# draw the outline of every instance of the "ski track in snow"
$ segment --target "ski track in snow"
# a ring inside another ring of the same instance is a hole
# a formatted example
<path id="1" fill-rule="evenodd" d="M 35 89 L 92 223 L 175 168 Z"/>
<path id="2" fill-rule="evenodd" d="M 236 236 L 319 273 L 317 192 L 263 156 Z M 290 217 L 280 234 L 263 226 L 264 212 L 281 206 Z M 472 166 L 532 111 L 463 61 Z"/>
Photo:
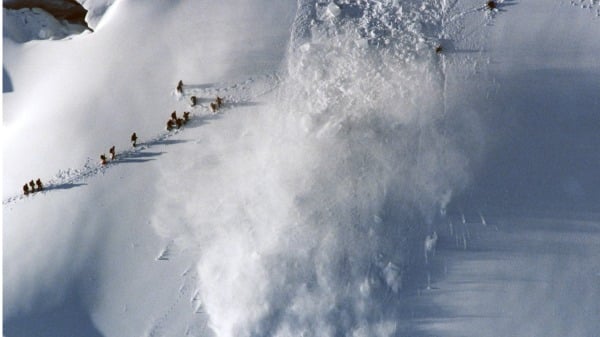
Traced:
<path id="1" fill-rule="evenodd" d="M 192 111 L 189 123 L 193 124 L 232 108 L 241 107 L 256 104 L 255 100 L 274 90 L 281 82 L 280 74 L 274 73 L 260 75 L 238 82 L 229 82 L 194 85 L 183 85 L 183 95 L 178 95 L 173 91 L 173 95 L 179 100 L 184 99 L 190 100 L 191 96 L 198 96 L 198 104 L 191 109 L 196 109 L 196 113 Z M 84 185 L 87 180 L 104 172 L 112 166 L 127 162 L 142 162 L 148 159 L 144 151 L 148 150 L 155 146 L 163 144 L 170 138 L 185 130 L 185 126 L 180 129 L 169 131 L 164 131 L 154 137 L 139 143 L 131 149 L 116 153 L 116 159 L 109 161 L 105 166 L 89 157 L 81 168 L 72 168 L 61 170 L 51 179 L 46 182 L 42 179 L 44 186 L 42 191 L 33 192 L 28 195 L 21 194 L 11 196 L 3 200 L 3 206 L 12 204 L 19 201 L 34 198 L 58 190 L 64 190 Z M 210 104 L 217 95 L 224 98 L 224 106 L 218 111 L 214 113 L 210 111 Z"/>

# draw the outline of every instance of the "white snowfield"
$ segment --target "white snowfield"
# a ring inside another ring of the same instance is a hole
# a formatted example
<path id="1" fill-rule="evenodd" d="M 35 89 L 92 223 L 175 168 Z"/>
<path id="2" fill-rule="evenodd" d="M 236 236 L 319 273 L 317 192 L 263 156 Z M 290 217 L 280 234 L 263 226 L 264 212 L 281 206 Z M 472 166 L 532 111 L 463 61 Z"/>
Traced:
<path id="1" fill-rule="evenodd" d="M 25 10 L 3 14 L 3 335 L 8 336 L 450 336 L 596 336 L 600 334 L 600 150 L 600 62 L 600 3 L 594 0 L 499 0 L 494 10 L 475 0 L 403 0 L 191 1 L 87 0 L 88 23 L 95 31 L 75 34 L 48 17 Z M 179 130 L 164 130 L 172 112 L 190 111 L 191 120 Z M 40 177 L 45 190 L 23 196 L 22 185 Z M 111 146 L 116 146 L 116 158 L 101 166 L 100 162 Z M 215 114 L 209 106 L 219 96 L 225 101 Z M 129 143 L 133 131 L 139 136 L 136 148 Z M 179 79 L 183 81 L 182 93 L 175 91 Z"/>

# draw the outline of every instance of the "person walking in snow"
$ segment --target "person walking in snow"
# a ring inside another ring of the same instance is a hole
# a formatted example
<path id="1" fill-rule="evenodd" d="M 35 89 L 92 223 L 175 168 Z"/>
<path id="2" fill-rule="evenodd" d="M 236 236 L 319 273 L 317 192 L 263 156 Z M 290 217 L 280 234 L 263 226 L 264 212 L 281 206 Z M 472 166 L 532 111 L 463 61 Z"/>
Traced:
<path id="1" fill-rule="evenodd" d="M 116 158 L 115 146 L 113 145 L 109 150 L 110 155 L 110 159 L 113 160 L 117 159 Z"/>
<path id="2" fill-rule="evenodd" d="M 178 120 L 177 119 L 176 111 L 173 111 L 171 115 L 171 119 L 174 121 Z"/>
<path id="3" fill-rule="evenodd" d="M 39 191 L 43 190 L 43 186 L 40 178 L 39 177 L 36 181 L 37 190 Z"/>
<path id="4" fill-rule="evenodd" d="M 189 122 L 189 116 L 190 112 L 189 111 L 185 111 L 184 113 L 183 111 L 183 123 L 186 124 L 187 122 L 188 120 Z"/>
<path id="5" fill-rule="evenodd" d="M 171 131 L 173 129 L 174 125 L 173 119 L 169 119 L 166 124 L 166 129 L 167 131 Z"/>
<path id="6" fill-rule="evenodd" d="M 217 108 L 220 108 L 223 103 L 223 99 L 221 97 L 217 96 L 216 98 L 216 102 Z"/>
<path id="7" fill-rule="evenodd" d="M 429 259 L 430 255 L 433 256 L 435 255 L 436 246 L 438 239 L 437 233 L 434 231 L 432 235 L 427 235 L 424 242 L 424 251 L 425 263 L 428 264 Z"/>
<path id="8" fill-rule="evenodd" d="M 105 165 L 107 164 L 107 160 L 105 155 L 103 153 L 101 156 L 100 154 L 101 164 L 101 165 Z"/>
<path id="9" fill-rule="evenodd" d="M 138 138 L 135 132 L 131 135 L 131 140 L 133 147 L 136 147 L 137 145 L 137 140 Z"/>
<path id="10" fill-rule="evenodd" d="M 211 112 L 216 113 L 218 109 L 218 107 L 216 103 L 215 102 L 211 102 L 210 104 L 210 108 Z"/>
<path id="11" fill-rule="evenodd" d="M 183 88 L 183 85 L 182 80 L 180 80 L 177 85 L 176 90 L 177 92 L 181 94 L 183 90 L 182 86 Z"/>
<path id="12" fill-rule="evenodd" d="M 29 183 L 29 185 L 31 192 L 35 192 L 35 184 L 33 178 Z"/>
<path id="13" fill-rule="evenodd" d="M 191 107 L 192 107 L 196 106 L 197 102 L 197 100 L 196 96 L 191 96 Z"/>
<path id="14" fill-rule="evenodd" d="M 28 184 L 26 183 L 27 184 L 23 185 L 23 191 L 24 195 L 28 195 L 30 193 Z"/>

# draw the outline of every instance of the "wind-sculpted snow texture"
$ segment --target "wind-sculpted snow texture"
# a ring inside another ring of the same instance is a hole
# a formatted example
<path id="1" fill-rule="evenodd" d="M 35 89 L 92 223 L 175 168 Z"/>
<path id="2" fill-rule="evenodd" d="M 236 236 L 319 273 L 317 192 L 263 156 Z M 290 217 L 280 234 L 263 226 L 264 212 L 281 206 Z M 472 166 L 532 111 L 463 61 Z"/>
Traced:
<path id="1" fill-rule="evenodd" d="M 172 165 L 164 171 L 165 181 L 174 182 L 177 176 L 186 176 L 185 185 L 193 184 L 193 191 L 184 204 L 175 204 L 176 196 L 167 194 L 156 206 L 165 210 L 152 221 L 160 232 L 187 249 L 197 252 L 198 286 L 213 331 L 219 336 L 391 336 L 404 331 L 399 316 L 404 304 L 397 297 L 411 276 L 406 274 L 410 263 L 424 259 L 420 243 L 416 254 L 410 246 L 448 201 L 451 194 L 462 189 L 469 180 L 469 162 L 477 158 L 479 138 L 473 137 L 478 122 L 469 121 L 456 109 L 447 108 L 442 58 L 433 51 L 437 42 L 444 34 L 443 22 L 450 9 L 444 1 L 370 1 L 325 3 L 300 0 L 292 32 L 290 49 L 281 85 L 258 116 L 246 118 L 238 141 L 223 137 L 203 146 L 203 157 L 190 160 L 184 168 Z M 184 188 L 175 183 L 174 191 Z"/>

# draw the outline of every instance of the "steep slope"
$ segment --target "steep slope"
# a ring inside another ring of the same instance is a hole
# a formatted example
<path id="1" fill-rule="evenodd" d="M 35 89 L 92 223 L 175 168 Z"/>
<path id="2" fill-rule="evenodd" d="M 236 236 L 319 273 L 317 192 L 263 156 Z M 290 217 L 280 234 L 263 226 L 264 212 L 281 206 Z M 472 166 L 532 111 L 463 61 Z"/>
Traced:
<path id="1" fill-rule="evenodd" d="M 489 62 L 474 80 L 493 84 L 485 97 L 488 147 L 486 159 L 467 191 L 454 201 L 454 214 L 437 226 L 440 237 L 437 264 L 440 276 L 423 299 L 439 309 L 434 314 L 419 321 L 424 334 L 446 336 L 589 336 L 597 334 L 600 290 L 598 280 L 599 265 L 596 258 L 600 250 L 599 181 L 593 172 L 600 166 L 600 157 L 594 147 L 600 140 L 596 131 L 600 124 L 597 115 L 600 102 L 597 95 L 599 67 L 594 57 L 599 47 L 595 37 L 600 30 L 600 22 L 595 14 L 598 4 L 588 3 L 581 9 L 566 2 L 555 1 L 549 3 L 521 2 L 508 6 L 496 16 L 481 46 Z"/>
<path id="2" fill-rule="evenodd" d="M 236 1 L 150 4 L 134 0 L 116 2 L 105 12 L 106 1 L 88 2 L 90 12 L 105 13 L 96 33 L 61 41 L 36 41 L 21 45 L 4 37 L 4 65 L 14 91 L 4 94 L 4 304 L 5 336 L 65 335 L 74 330 L 105 336 L 267 336 L 302 335 L 405 336 L 588 335 L 599 329 L 593 318 L 598 309 L 598 216 L 598 182 L 593 172 L 598 163 L 596 121 L 598 79 L 595 2 L 581 9 L 566 1 L 520 3 L 504 0 L 491 12 L 478 1 L 289 1 L 284 3 Z M 181 130 L 166 133 L 164 125 L 172 111 L 191 110 L 193 119 Z M 39 175 L 47 189 L 24 198 L 19 192 L 21 184 Z M 103 168 L 96 159 L 115 144 L 118 158 Z M 219 94 L 226 102 L 217 115 L 209 112 L 209 103 Z M 132 149 L 127 141 L 134 130 L 140 137 L 139 146 Z M 175 83 L 183 79 L 183 94 L 175 93 Z M 190 96 L 196 96 L 200 105 L 190 108 Z"/>
<path id="3" fill-rule="evenodd" d="M 265 14 L 261 8 L 234 2 L 213 6 L 206 4 L 166 4 L 157 7 L 134 1 L 122 1 L 110 8 L 103 24 L 95 33 L 67 40 L 32 42 L 21 46 L 5 38 L 5 67 L 14 84 L 14 91 L 4 96 L 4 200 L 9 202 L 4 205 L 4 316 L 8 335 L 18 334 L 19 318 L 24 317 L 28 327 L 43 335 L 49 332 L 45 327 L 50 324 L 74 325 L 69 313 L 84 309 L 93 330 L 105 335 L 136 335 L 152 330 L 153 322 L 165 314 L 178 296 L 182 274 L 191 264 L 190 259 L 166 264 L 157 258 L 168 242 L 157 237 L 150 222 L 155 196 L 170 186 L 155 183 L 165 154 L 183 141 L 164 137 L 164 125 L 171 112 L 189 109 L 189 102 L 174 94 L 176 82 L 182 78 L 188 89 L 211 87 L 210 83 L 224 82 L 223 87 L 242 87 L 249 77 L 273 73 L 284 54 L 288 32 L 286 21 L 291 19 L 295 5 L 268 6 L 272 10 Z M 20 197 L 21 185 L 33 177 L 40 177 L 48 189 L 24 199 Z M 200 98 L 200 105 L 192 111 L 191 129 L 202 125 L 212 94 Z M 100 169 L 98 156 L 112 145 L 116 145 L 119 162 Z M 141 147 L 132 152 L 128 138 L 134 130 L 139 134 Z M 194 308 L 184 299 L 180 311 L 195 319 Z M 48 316 L 46 312 L 66 305 L 64 317 Z M 167 320 L 175 335 L 187 326 Z M 256 57 L 239 57 L 249 53 Z M 140 23 L 133 28 L 131 20 Z M 254 44 L 241 43 L 250 39 Z"/>

